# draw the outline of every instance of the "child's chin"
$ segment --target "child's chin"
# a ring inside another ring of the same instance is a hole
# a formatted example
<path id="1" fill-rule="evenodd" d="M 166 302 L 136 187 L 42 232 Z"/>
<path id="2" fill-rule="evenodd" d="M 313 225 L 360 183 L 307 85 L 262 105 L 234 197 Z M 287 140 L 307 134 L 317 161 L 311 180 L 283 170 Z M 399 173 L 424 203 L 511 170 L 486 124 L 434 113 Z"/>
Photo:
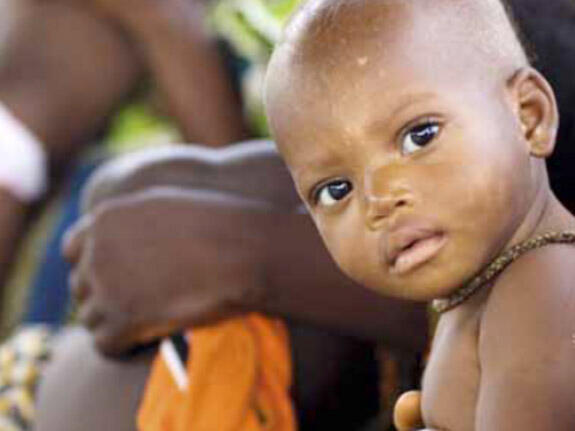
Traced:
<path id="1" fill-rule="evenodd" d="M 394 280 L 393 284 L 383 282 L 372 284 L 371 289 L 382 295 L 411 301 L 428 302 L 441 298 L 447 297 L 460 288 L 463 282 L 460 277 L 434 277 L 428 275 L 421 277 L 402 277 L 403 279 Z"/>

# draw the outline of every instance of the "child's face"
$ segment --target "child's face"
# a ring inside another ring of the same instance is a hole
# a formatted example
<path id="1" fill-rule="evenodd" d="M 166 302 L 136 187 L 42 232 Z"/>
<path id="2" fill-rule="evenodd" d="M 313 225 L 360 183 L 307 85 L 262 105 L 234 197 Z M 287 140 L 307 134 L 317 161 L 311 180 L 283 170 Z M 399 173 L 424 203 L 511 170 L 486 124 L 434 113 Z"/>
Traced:
<path id="1" fill-rule="evenodd" d="M 268 83 L 268 111 L 276 139 L 294 177 L 296 184 L 330 251 L 342 269 L 358 282 L 395 296 L 425 300 L 445 295 L 459 286 L 496 255 L 515 235 L 531 206 L 535 193 L 532 162 L 505 82 L 483 76 L 474 69 L 473 55 L 462 52 L 468 47 L 429 32 L 422 17 L 407 13 L 398 15 L 390 31 L 376 32 L 366 28 L 346 32 L 345 24 L 336 36 L 320 34 L 304 56 L 292 56 L 287 47 L 275 60 Z M 329 47 L 330 54 L 320 53 Z"/>

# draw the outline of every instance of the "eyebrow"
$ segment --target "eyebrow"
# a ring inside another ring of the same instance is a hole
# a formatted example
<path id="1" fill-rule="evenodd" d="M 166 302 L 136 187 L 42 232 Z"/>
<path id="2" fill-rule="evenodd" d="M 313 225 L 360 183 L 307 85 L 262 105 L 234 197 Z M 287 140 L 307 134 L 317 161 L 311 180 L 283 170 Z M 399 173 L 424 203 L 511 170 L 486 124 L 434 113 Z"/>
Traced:
<path id="1" fill-rule="evenodd" d="M 297 186 L 300 184 L 306 188 L 301 190 L 306 193 L 317 183 L 317 179 L 314 173 L 324 171 L 338 163 L 337 156 L 325 154 L 319 154 L 313 162 L 308 162 L 303 166 L 291 172 Z M 436 93 L 428 91 L 414 94 L 408 94 L 401 96 L 397 105 L 383 120 L 376 120 L 367 126 L 366 130 L 369 132 L 378 131 L 405 110 L 419 103 L 433 99 L 437 97 Z"/>
<path id="2" fill-rule="evenodd" d="M 437 94 L 433 92 L 422 92 L 424 93 L 408 94 L 400 98 L 395 108 L 387 115 L 383 119 L 379 119 L 368 125 L 367 130 L 370 132 L 379 130 L 389 124 L 392 119 L 395 118 L 405 110 L 413 106 L 428 100 L 436 98 Z"/>
<path id="3" fill-rule="evenodd" d="M 324 172 L 337 163 L 337 158 L 326 155 L 321 155 L 316 160 L 307 163 L 303 166 L 293 171 L 293 176 L 297 185 L 303 186 L 301 190 L 307 193 L 308 189 L 314 186 L 321 178 L 316 174 L 319 172 Z"/>

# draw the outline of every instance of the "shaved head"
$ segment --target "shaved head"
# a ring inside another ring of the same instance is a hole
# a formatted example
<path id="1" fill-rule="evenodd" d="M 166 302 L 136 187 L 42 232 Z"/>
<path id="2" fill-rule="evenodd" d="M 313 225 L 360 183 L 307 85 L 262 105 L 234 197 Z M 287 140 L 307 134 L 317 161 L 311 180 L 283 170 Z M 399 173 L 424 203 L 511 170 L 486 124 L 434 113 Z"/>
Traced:
<path id="1" fill-rule="evenodd" d="M 278 47 L 270 64 L 270 76 L 279 71 L 284 85 L 290 87 L 294 84 L 291 79 L 286 80 L 283 72 L 288 68 L 297 75 L 300 71 L 307 76 L 312 75 L 316 81 L 315 85 L 329 84 L 338 87 L 351 84 L 345 71 L 372 66 L 377 57 L 391 53 L 408 57 L 418 57 L 417 67 L 429 68 L 432 72 L 438 63 L 449 64 L 453 77 L 474 75 L 484 81 L 489 80 L 498 83 L 510 78 L 516 70 L 529 64 L 528 59 L 506 8 L 500 0 L 309 0 L 295 13 L 285 31 L 283 40 Z M 391 55 L 376 64 L 382 76 L 386 74 Z M 267 92 L 273 92 L 276 82 L 273 78 Z M 434 55 L 427 55 L 432 50 Z"/>
<path id="2" fill-rule="evenodd" d="M 508 10 L 502 0 L 314 0 L 309 0 L 295 13 L 286 30 L 281 44 L 298 48 L 301 55 L 318 54 L 314 47 L 323 52 L 333 48 L 345 48 L 358 37 L 372 35 L 383 34 L 388 30 L 394 31 L 402 21 L 412 16 L 422 14 L 427 15 L 427 33 L 432 39 L 439 35 L 445 38 L 444 42 L 466 40 L 471 43 L 468 47 L 493 59 L 506 60 L 517 65 L 524 63 L 527 59 Z M 444 33 L 449 26 L 452 31 Z"/>
<path id="3" fill-rule="evenodd" d="M 297 187 L 336 262 L 349 275 L 361 284 L 395 295 L 415 299 L 442 297 L 465 281 L 516 237 L 529 230 L 549 192 L 544 160 L 554 149 L 558 118 L 554 95 L 544 77 L 531 67 L 508 14 L 501 0 L 309 0 L 293 17 L 269 65 L 266 86 L 266 108 L 272 132 Z M 437 233 L 437 255 L 431 260 L 406 260 L 397 267 L 393 256 L 393 231 L 404 222 Z"/>

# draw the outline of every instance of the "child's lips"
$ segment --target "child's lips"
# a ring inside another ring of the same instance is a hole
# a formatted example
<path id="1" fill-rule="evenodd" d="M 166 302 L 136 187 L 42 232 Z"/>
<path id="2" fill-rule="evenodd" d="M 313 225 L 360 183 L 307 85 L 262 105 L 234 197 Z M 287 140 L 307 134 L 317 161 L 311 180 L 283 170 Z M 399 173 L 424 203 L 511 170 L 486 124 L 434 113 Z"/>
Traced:
<path id="1" fill-rule="evenodd" d="M 412 270 L 430 260 L 438 254 L 445 244 L 447 240 L 446 235 L 441 231 L 425 228 L 412 226 L 403 228 L 390 234 L 386 242 L 385 253 L 391 274 L 402 275 Z"/>

